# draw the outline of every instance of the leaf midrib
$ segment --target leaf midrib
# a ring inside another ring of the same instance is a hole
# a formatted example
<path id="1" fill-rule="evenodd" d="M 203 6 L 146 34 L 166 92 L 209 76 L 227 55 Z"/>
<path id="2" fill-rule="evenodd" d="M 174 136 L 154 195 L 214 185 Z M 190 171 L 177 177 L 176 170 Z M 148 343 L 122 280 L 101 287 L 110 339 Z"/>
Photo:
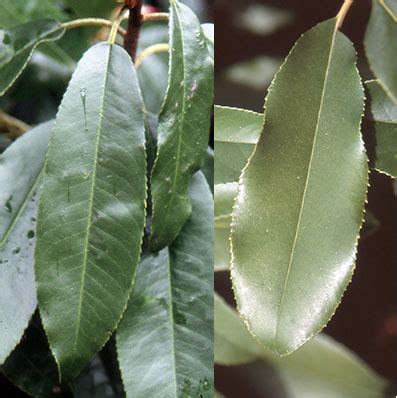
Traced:
<path id="1" fill-rule="evenodd" d="M 305 204 L 306 197 L 312 166 L 316 145 L 318 132 L 321 118 L 325 95 L 328 81 L 328 77 L 331 64 L 337 30 L 335 24 L 335 27 L 331 43 L 325 74 L 317 120 L 314 134 L 313 141 L 305 183 L 296 229 L 288 265 L 287 271 L 279 305 L 277 312 L 277 320 L 274 343 L 276 352 L 278 352 L 278 338 L 280 330 L 280 322 L 285 296 L 287 289 L 293 261 L 298 236 L 300 231 L 300 227 L 303 211 Z"/>
<path id="2" fill-rule="evenodd" d="M 78 344 L 80 332 L 80 326 L 82 311 L 82 305 L 87 272 L 87 268 L 89 249 L 89 239 L 91 234 L 91 230 L 93 215 L 93 205 L 95 189 L 96 185 L 97 165 L 100 143 L 104 117 L 105 98 L 105 94 L 108 83 L 108 73 L 110 62 L 112 49 L 112 45 L 109 45 L 108 54 L 105 71 L 105 76 L 102 93 L 99 114 L 99 122 L 96 136 L 95 153 L 92 178 L 91 189 L 89 200 L 88 216 L 88 220 L 86 232 L 86 237 L 84 247 L 85 248 L 83 260 L 83 265 L 79 298 L 79 303 L 77 316 L 75 342 L 74 340 L 73 350 L 76 354 L 78 351 Z"/>

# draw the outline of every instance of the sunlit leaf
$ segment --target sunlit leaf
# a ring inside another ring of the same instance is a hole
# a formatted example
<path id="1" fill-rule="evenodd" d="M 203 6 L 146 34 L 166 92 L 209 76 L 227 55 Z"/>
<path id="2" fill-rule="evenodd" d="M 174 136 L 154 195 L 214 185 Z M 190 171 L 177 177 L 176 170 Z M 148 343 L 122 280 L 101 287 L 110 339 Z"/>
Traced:
<path id="1" fill-rule="evenodd" d="M 171 4 L 170 15 L 170 79 L 166 98 L 160 115 L 158 130 L 159 134 L 157 159 L 153 170 L 151 183 L 152 189 L 153 211 L 151 239 L 151 246 L 153 251 L 157 251 L 171 243 L 175 239 L 190 215 L 191 205 L 188 193 L 189 180 L 192 174 L 203 165 L 208 144 L 213 92 L 213 64 L 210 58 L 202 29 L 198 19 L 189 8 L 173 0 Z"/>
<path id="2" fill-rule="evenodd" d="M 257 339 L 271 350 L 281 355 L 289 354 L 311 338 L 323 328 L 335 311 L 352 276 L 359 230 L 361 226 L 368 179 L 367 159 L 360 133 L 360 125 L 363 108 L 363 89 L 355 64 L 355 52 L 347 38 L 336 30 L 336 21 L 332 19 L 318 25 L 300 38 L 275 78 L 267 98 L 264 130 L 254 152 L 241 176 L 233 214 L 231 238 L 232 250 L 232 278 L 235 295 L 240 313 Z"/>
<path id="3" fill-rule="evenodd" d="M 0 365 L 4 361 L 20 340 L 32 314 L 36 306 L 36 295 L 34 282 L 33 253 L 35 238 L 35 226 L 37 206 L 37 194 L 50 134 L 52 123 L 46 123 L 26 133 L 9 147 L 0 157 L 0 286 Z"/>
<path id="4" fill-rule="evenodd" d="M 144 124 L 141 97 L 131 59 L 123 48 L 101 42 L 89 50 L 80 62 L 72 78 L 59 110 L 47 157 L 38 217 L 36 252 L 36 278 L 40 311 L 49 342 L 60 369 L 62 380 L 68 380 L 76 376 L 108 339 L 114 330 L 126 306 L 139 257 L 145 216 L 146 180 L 146 168 L 144 144 Z"/>
<path id="5" fill-rule="evenodd" d="M 0 95 L 4 94 L 8 88 L 12 85 L 22 72 L 26 66 L 34 50 L 40 43 L 59 39 L 63 35 L 64 31 L 60 23 L 54 20 L 39 20 L 20 25 L 14 28 L 0 30 Z"/>
<path id="6" fill-rule="evenodd" d="M 198 397 L 209 398 L 213 396 L 213 224 L 212 196 L 207 183 L 202 173 L 196 173 L 192 179 L 190 191 L 193 207 L 191 215 L 180 234 L 170 247 L 163 250 L 159 253 L 145 256 L 138 268 L 136 280 L 129 304 L 117 332 L 117 343 L 119 359 L 124 384 L 128 397 Z"/>

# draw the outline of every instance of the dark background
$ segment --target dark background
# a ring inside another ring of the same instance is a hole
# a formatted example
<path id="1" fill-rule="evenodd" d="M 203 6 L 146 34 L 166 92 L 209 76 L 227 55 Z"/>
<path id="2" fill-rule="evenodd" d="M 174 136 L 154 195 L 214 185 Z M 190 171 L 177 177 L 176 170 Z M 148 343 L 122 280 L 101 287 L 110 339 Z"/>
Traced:
<path id="1" fill-rule="evenodd" d="M 397 258 L 395 246 L 397 242 L 397 208 L 391 179 L 373 170 L 371 174 L 367 208 L 374 214 L 380 224 L 376 232 L 360 240 L 358 257 L 355 274 L 336 313 L 324 331 L 354 351 L 379 373 L 391 380 L 397 381 Z M 215 103 L 221 105 L 236 106 L 262 112 L 266 87 L 256 89 L 231 81 L 225 76 L 232 65 L 263 55 L 284 59 L 299 36 L 316 24 L 336 15 L 343 1 L 292 0 L 215 0 L 216 48 Z M 285 398 L 277 380 L 277 376 L 269 367 L 254 365 L 229 368 L 216 366 L 216 388 L 228 398 Z M 245 9 L 254 3 L 261 4 L 290 12 L 292 16 L 291 22 L 266 35 L 259 35 L 241 28 L 236 22 Z M 366 62 L 363 46 L 363 38 L 370 11 L 371 0 L 356 0 L 345 20 L 342 30 L 354 43 L 359 56 L 359 68 L 364 81 L 372 77 Z M 227 273 L 218 273 L 215 279 L 216 289 L 232 304 L 234 302 Z M 368 124 L 364 122 L 364 136 L 369 154 L 373 157 L 374 138 Z M 250 379 L 255 372 L 260 372 L 261 393 Z M 264 394 L 266 385 L 269 392 Z"/>

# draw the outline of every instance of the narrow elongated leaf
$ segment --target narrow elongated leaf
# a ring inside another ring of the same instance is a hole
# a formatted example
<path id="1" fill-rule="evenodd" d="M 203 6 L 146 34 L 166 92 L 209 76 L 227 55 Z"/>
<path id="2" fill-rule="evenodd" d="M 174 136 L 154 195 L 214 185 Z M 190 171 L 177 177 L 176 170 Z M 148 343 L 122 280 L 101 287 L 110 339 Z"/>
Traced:
<path id="1" fill-rule="evenodd" d="M 376 138 L 376 169 L 381 172 L 393 177 L 397 177 L 397 100 L 384 85 L 381 81 L 372 80 L 374 81 L 365 82 L 369 92 L 370 106 L 370 110 L 367 117 L 374 121 L 373 125 Z"/>
<path id="2" fill-rule="evenodd" d="M 54 20 L 37 20 L 9 29 L 0 30 L 0 95 L 3 95 L 6 91 L 15 81 L 25 68 L 33 52 L 37 45 L 43 42 L 57 40 L 64 34 L 64 30 L 61 24 Z"/>
<path id="3" fill-rule="evenodd" d="M 4 374 L 16 385 L 31 396 L 39 398 L 53 398 L 57 396 L 56 390 L 60 390 L 58 383 L 58 372 L 56 363 L 51 353 L 45 333 L 41 324 L 39 314 L 36 312 L 25 334 L 23 339 L 4 364 L 1 369 Z"/>
<path id="4" fill-rule="evenodd" d="M 343 398 L 350 397 L 383 398 L 387 383 L 384 379 L 377 374 L 352 352 L 326 335 L 320 334 L 301 349 L 287 357 L 282 358 L 260 347 L 250 335 L 236 312 L 220 297 L 215 294 L 215 362 L 224 365 L 240 365 L 255 360 L 262 359 L 276 368 L 280 374 L 288 393 L 288 397 L 297 398 Z"/>
<path id="5" fill-rule="evenodd" d="M 397 76 L 395 72 L 397 68 L 397 40 L 394 39 L 397 37 L 397 23 L 381 4 L 379 0 L 372 0 L 372 9 L 370 18 L 368 23 L 364 41 L 366 53 L 370 66 L 376 78 L 381 80 L 395 98 L 397 98 Z"/>
<path id="6" fill-rule="evenodd" d="M 231 238 L 232 250 L 232 279 L 239 310 L 250 330 L 260 342 L 276 353 L 284 355 L 292 352 L 322 329 L 335 311 L 352 276 L 358 236 L 362 222 L 368 175 L 367 160 L 360 132 L 360 123 L 363 110 L 363 89 L 355 64 L 355 54 L 352 45 L 344 35 L 336 31 L 335 18 L 319 24 L 300 38 L 275 78 L 267 98 L 264 130 L 254 152 L 241 176 L 233 214 Z"/>
<path id="7" fill-rule="evenodd" d="M 203 165 L 202 169 L 201 169 L 205 176 L 208 184 L 210 187 L 212 193 L 214 193 L 214 152 L 211 147 L 208 147 L 207 152 L 205 159 L 204 165 Z"/>
<path id="8" fill-rule="evenodd" d="M 43 187 L 38 216 L 36 253 L 36 278 L 39 306 L 43 322 L 51 347 L 59 366 L 62 379 L 68 380 L 76 376 L 93 356 L 105 343 L 114 330 L 126 306 L 139 256 L 145 217 L 146 171 L 142 102 L 133 65 L 127 53 L 119 46 L 100 43 L 89 50 L 80 62 L 72 78 L 58 113 L 47 157 Z"/>
<path id="9" fill-rule="evenodd" d="M 135 398 L 186 397 L 190 396 L 208 398 L 213 396 L 213 254 L 213 213 L 212 196 L 202 172 L 193 176 L 190 188 L 193 210 L 191 215 L 176 241 L 168 248 L 156 254 L 146 256 L 138 268 L 136 282 L 125 314 L 117 331 L 117 343 L 120 366 L 127 396 Z"/>
<path id="10" fill-rule="evenodd" d="M 215 185 L 215 225 L 214 248 L 214 265 L 215 271 L 221 271 L 228 270 L 230 266 L 230 248 L 229 241 L 233 202 L 237 193 L 238 182 L 234 183 L 221 184 Z"/>
<path id="11" fill-rule="evenodd" d="M 36 195 L 47 149 L 52 123 L 46 123 L 26 133 L 8 148 L 0 157 L 0 299 L 0 365 L 4 361 L 19 341 L 36 306 L 36 295 L 34 281 L 33 258 L 33 248 L 35 240 L 35 221 L 37 206 Z"/>
<path id="12" fill-rule="evenodd" d="M 231 182 L 237 182 L 243 168 L 252 152 L 261 132 L 263 124 L 263 115 L 258 113 L 241 109 L 215 106 L 215 184 L 219 184 Z"/>
<path id="13" fill-rule="evenodd" d="M 202 28 L 197 18 L 189 8 L 172 0 L 170 12 L 170 77 L 167 95 L 160 115 L 158 131 L 159 131 L 158 153 L 152 175 L 152 189 L 153 213 L 151 239 L 151 246 L 153 251 L 158 251 L 172 242 L 177 236 L 191 213 L 191 205 L 188 193 L 189 180 L 192 174 L 203 166 L 209 137 L 213 89 L 213 64 L 210 58 Z"/>
<path id="14" fill-rule="evenodd" d="M 214 59 L 214 24 L 210 23 L 205 23 L 207 24 L 202 24 L 202 28 L 205 35 L 207 45 L 210 56 L 213 61 Z"/>

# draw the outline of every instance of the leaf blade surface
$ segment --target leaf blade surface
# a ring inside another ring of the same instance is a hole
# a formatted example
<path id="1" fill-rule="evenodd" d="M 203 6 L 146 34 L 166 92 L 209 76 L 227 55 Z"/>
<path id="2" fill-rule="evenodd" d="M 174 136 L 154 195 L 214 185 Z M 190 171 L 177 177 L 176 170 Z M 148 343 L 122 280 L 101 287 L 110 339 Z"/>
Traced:
<path id="1" fill-rule="evenodd" d="M 44 327 L 48 336 L 51 348 L 59 366 L 62 379 L 68 380 L 76 376 L 100 348 L 105 344 L 115 328 L 126 306 L 131 289 L 137 263 L 139 259 L 145 216 L 146 184 L 145 136 L 141 96 L 132 63 L 125 50 L 118 46 L 101 43 L 87 51 L 74 73 L 58 113 L 47 157 L 38 217 L 36 252 L 36 279 L 39 305 Z"/>
<path id="2" fill-rule="evenodd" d="M 254 152 L 241 176 L 233 214 L 231 238 L 232 252 L 232 280 L 240 314 L 246 320 L 250 330 L 262 344 L 281 355 L 289 354 L 321 330 L 333 314 L 352 275 L 359 231 L 361 227 L 368 175 L 367 160 L 360 132 L 360 125 L 363 108 L 363 90 L 355 64 L 355 54 L 351 43 L 335 29 L 335 20 L 329 20 L 318 25 L 305 34 L 296 44 L 275 78 L 267 98 L 264 130 Z"/>

